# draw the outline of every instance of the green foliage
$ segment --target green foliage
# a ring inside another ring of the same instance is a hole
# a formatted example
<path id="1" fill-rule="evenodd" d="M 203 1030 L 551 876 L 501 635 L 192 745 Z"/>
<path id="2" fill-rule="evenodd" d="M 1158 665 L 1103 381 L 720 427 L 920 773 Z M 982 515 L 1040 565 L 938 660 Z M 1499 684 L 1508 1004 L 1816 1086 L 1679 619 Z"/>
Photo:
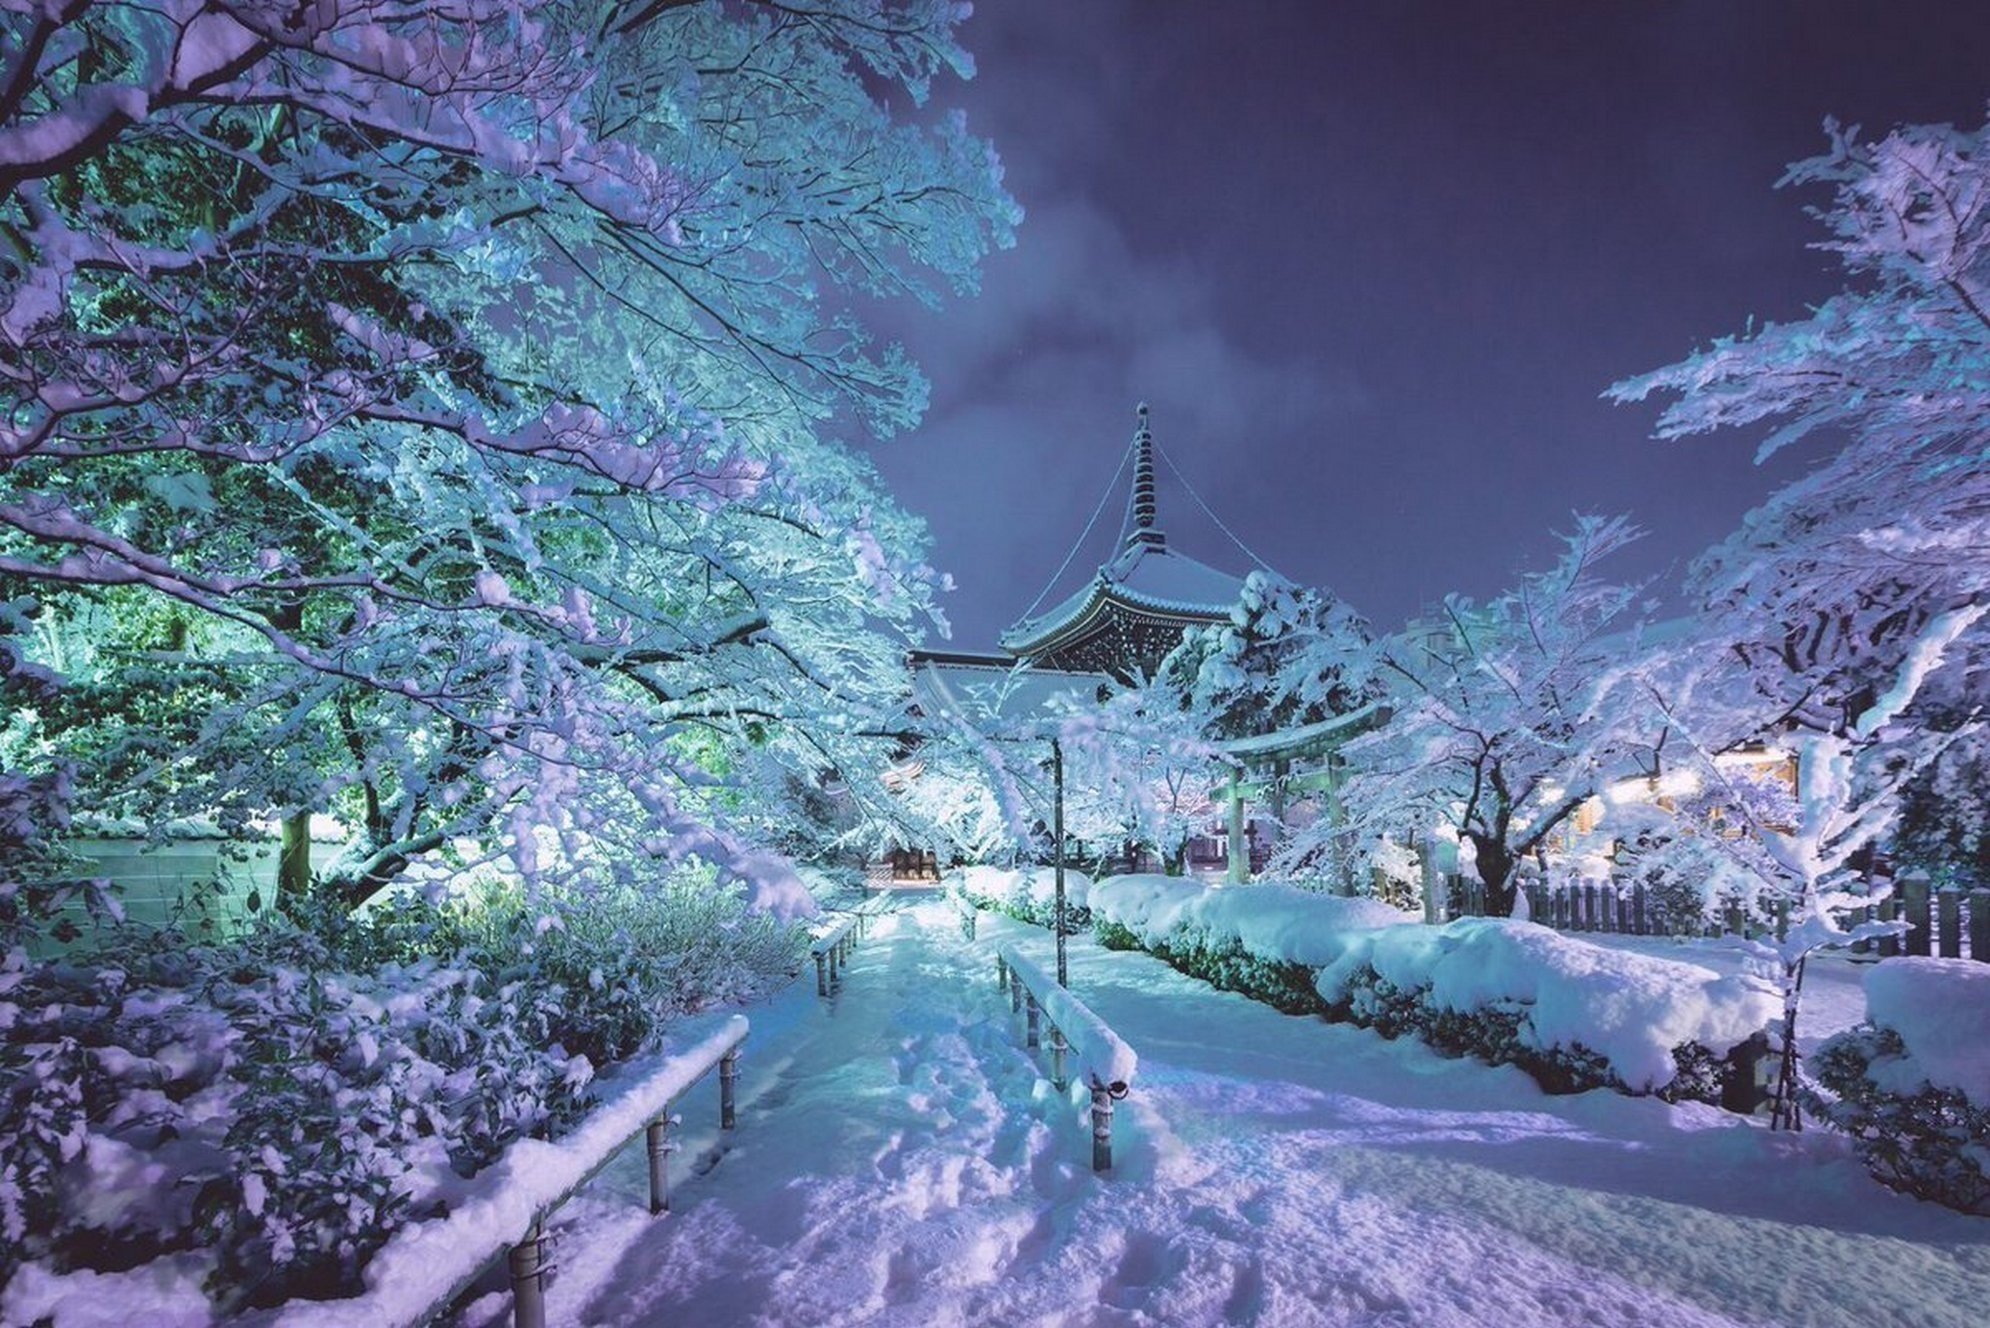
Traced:
<path id="1" fill-rule="evenodd" d="M 1447 1055 L 1470 1056 L 1492 1065 L 1513 1064 L 1527 1073 L 1548 1093 L 1565 1094 L 1604 1088 L 1632 1094 L 1601 1054 L 1580 1045 L 1540 1048 L 1522 1038 L 1525 1010 L 1488 1006 L 1462 1011 L 1443 1007 L 1431 1000 L 1428 991 L 1399 988 L 1366 965 L 1348 978 L 1345 998 L 1326 1009 L 1329 1018 L 1375 1029 L 1387 1037 L 1414 1036 Z M 1726 1088 L 1727 1061 L 1699 1044 L 1690 1042 L 1673 1049 L 1675 1065 L 1684 1071 L 1656 1095 L 1668 1101 L 1701 1101 L 1721 1105 Z"/>
<path id="2" fill-rule="evenodd" d="M 1914 1077 L 1906 1065 L 1907 1051 L 1899 1035 L 1890 1029 L 1864 1025 L 1830 1039 L 1811 1059 L 1810 1068 L 1829 1097 L 1813 1091 L 1807 1095 L 1809 1109 L 1851 1135 L 1859 1155 L 1877 1179 L 1892 1188 L 1968 1213 L 1990 1217 L 1990 1111 L 1975 1105 L 1959 1092 L 1922 1083 L 1916 1092 L 1902 1093 L 1899 1084 Z"/>
<path id="3" fill-rule="evenodd" d="M 1095 940 L 1103 948 L 1116 951 L 1135 951 L 1143 948 L 1140 939 L 1124 925 L 1101 916 L 1094 916 L 1092 929 Z"/>
<path id="4" fill-rule="evenodd" d="M 35 961 L 16 945 L 0 973 L 0 1281 L 28 1257 L 65 1267 L 118 1268 L 178 1250 L 212 1250 L 211 1287 L 224 1311 L 355 1290 L 365 1261 L 401 1224 L 430 1212 L 448 1176 L 473 1174 L 520 1137 L 555 1135 L 587 1109 L 597 1068 L 653 1047 L 678 1015 L 714 1000 L 745 996 L 796 971 L 804 933 L 748 912 L 737 892 L 715 889 L 708 871 L 684 871 L 659 882 L 655 892 L 544 898 L 501 886 L 446 900 L 406 897 L 356 915 L 307 900 L 306 923 L 267 917 L 226 945 L 167 930 L 107 926 L 101 948 L 77 959 Z"/>
<path id="5" fill-rule="evenodd" d="M 1151 952 L 1178 970 L 1221 989 L 1238 992 L 1291 1015 L 1324 1014 L 1327 1008 L 1314 987 L 1312 970 L 1300 964 L 1267 960 L 1251 954 L 1233 939 L 1217 943 L 1200 930 L 1184 929 L 1173 934 L 1168 943 L 1154 945 Z"/>

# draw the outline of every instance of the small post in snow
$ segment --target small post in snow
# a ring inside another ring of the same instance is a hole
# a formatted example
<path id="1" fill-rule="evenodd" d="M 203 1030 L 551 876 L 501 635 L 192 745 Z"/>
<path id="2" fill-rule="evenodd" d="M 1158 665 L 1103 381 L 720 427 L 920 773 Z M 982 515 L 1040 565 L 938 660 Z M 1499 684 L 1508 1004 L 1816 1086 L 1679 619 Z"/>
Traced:
<path id="1" fill-rule="evenodd" d="M 1052 1056 L 1052 1081 L 1055 1089 L 1061 1094 L 1065 1091 L 1068 1083 L 1065 1066 L 1066 1055 L 1068 1044 L 1062 1029 L 1053 1021 L 1050 1030 L 1050 1044 Z"/>
<path id="2" fill-rule="evenodd" d="M 668 1139 L 669 1116 L 665 1115 L 649 1123 L 645 1135 L 650 1195 L 650 1210 L 653 1216 L 669 1211 L 668 1183 L 668 1156 L 674 1147 Z"/>
<path id="3" fill-rule="evenodd" d="M 736 1117 L 735 1102 L 739 1052 L 737 1045 L 723 1055 L 719 1064 L 721 1128 L 730 1130 L 735 1127 Z"/>
<path id="4" fill-rule="evenodd" d="M 1033 1051 L 1040 1047 L 1040 1006 L 1034 994 L 1025 992 L 1026 1010 L 1026 1047 Z"/>
<path id="5" fill-rule="evenodd" d="M 818 983 L 818 996 L 827 997 L 830 993 L 827 976 L 827 956 L 819 950 L 814 956 Z"/>
<path id="6" fill-rule="evenodd" d="M 1110 1089 L 1094 1077 L 1091 1086 L 1093 1138 L 1093 1170 L 1097 1172 L 1110 1170 L 1112 1153 L 1111 1133 L 1114 1110 Z"/>
<path id="7" fill-rule="evenodd" d="M 520 1241 L 511 1248 L 507 1259 L 514 1305 L 514 1328 L 545 1328 L 544 1276 L 547 1270 L 543 1225 L 540 1219 L 535 1218 Z"/>

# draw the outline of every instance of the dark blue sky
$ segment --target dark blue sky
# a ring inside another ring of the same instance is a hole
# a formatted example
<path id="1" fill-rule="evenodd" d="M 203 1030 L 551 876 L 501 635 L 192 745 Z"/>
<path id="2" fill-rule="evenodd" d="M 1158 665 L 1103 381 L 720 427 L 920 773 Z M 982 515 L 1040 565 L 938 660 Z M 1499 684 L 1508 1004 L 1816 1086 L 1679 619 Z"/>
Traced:
<path id="1" fill-rule="evenodd" d="M 884 321 L 933 378 L 933 406 L 922 429 L 876 450 L 898 495 L 932 524 L 937 562 L 960 582 L 948 605 L 959 648 L 983 648 L 1035 598 L 1085 523 L 1129 439 L 1137 400 L 1152 403 L 1155 435 L 1226 522 L 1286 576 L 1333 590 L 1386 629 L 1450 590 L 1485 597 L 1554 555 L 1549 533 L 1575 510 L 1628 511 L 1653 532 L 1625 576 L 1674 567 L 1728 532 L 1779 476 L 1752 466 L 1752 438 L 1650 442 L 1653 408 L 1610 407 L 1597 395 L 1615 379 L 1674 360 L 1747 320 L 1793 318 L 1839 285 L 1806 209 L 1821 192 L 1772 189 L 1786 162 L 1821 151 L 1826 114 L 1879 130 L 1907 121 L 1981 122 L 1990 92 L 1990 15 L 1977 3 L 1434 4 L 1188 3 L 1183 0 L 982 0 L 963 32 L 981 72 L 935 92 L 996 142 L 1027 217 L 1016 248 L 988 262 L 982 295 L 934 314 L 894 309 Z M 1184 551 L 1239 572 L 1249 564 L 1162 473 L 1162 524 Z M 1064 585 L 1105 556 L 1124 502 L 1117 497 Z"/>

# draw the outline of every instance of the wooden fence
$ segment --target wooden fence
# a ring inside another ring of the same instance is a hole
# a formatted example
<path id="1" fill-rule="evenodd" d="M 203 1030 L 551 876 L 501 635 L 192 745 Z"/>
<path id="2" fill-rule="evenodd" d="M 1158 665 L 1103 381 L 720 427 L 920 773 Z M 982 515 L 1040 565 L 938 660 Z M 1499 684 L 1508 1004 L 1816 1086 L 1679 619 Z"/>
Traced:
<path id="1" fill-rule="evenodd" d="M 1529 916 L 1536 922 L 1567 932 L 1652 936 L 1783 935 L 1788 923 L 1788 902 L 1780 902 L 1771 917 L 1751 916 L 1737 904 L 1728 906 L 1718 920 L 1710 921 L 1697 911 L 1675 912 L 1641 883 L 1622 888 L 1606 880 L 1525 884 Z M 1910 874 L 1898 880 L 1893 895 L 1866 910 L 1867 920 L 1907 922 L 1905 935 L 1856 944 L 1853 951 L 1884 958 L 1896 955 L 1966 957 L 1990 963 L 1990 888 L 1933 887 L 1927 878 Z M 1453 876 L 1444 879 L 1442 895 L 1427 899 L 1426 919 L 1435 922 L 1485 914 L 1484 888 L 1480 883 Z"/>

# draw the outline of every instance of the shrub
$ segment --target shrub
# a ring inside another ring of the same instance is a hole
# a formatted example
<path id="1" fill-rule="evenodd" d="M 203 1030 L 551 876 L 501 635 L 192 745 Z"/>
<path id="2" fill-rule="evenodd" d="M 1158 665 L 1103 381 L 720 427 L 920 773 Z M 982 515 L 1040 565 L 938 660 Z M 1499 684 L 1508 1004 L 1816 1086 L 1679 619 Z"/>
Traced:
<path id="1" fill-rule="evenodd" d="M 1473 1057 L 1489 1064 L 1513 1064 L 1527 1073 L 1550 1094 L 1568 1094 L 1603 1088 L 1635 1095 L 1602 1054 L 1579 1044 L 1544 1048 L 1533 1044 L 1526 1035 L 1527 1010 L 1506 1004 L 1492 1004 L 1461 1011 L 1435 1003 L 1427 990 L 1398 988 L 1366 964 L 1353 972 L 1345 982 L 1343 999 L 1324 1007 L 1328 1018 L 1370 1027 L 1390 1038 L 1411 1034 L 1448 1055 Z M 1677 1073 L 1655 1094 L 1666 1101 L 1701 1101 L 1720 1106 L 1735 1096 L 1732 1075 L 1745 1072 L 1747 1057 L 1733 1061 L 1694 1041 L 1673 1048 Z"/>
<path id="2" fill-rule="evenodd" d="M 1314 987 L 1314 972 L 1304 965 L 1256 957 L 1233 939 L 1215 937 L 1199 928 L 1183 928 L 1172 934 L 1167 943 L 1154 945 L 1152 952 L 1178 970 L 1223 990 L 1235 991 L 1290 1014 L 1325 1014 L 1325 1006 Z"/>
<path id="3" fill-rule="evenodd" d="M 1959 1091 L 1931 1085 L 1917 1071 L 1898 1032 L 1866 1024 L 1830 1039 L 1812 1058 L 1811 1069 L 1828 1097 L 1813 1090 L 1807 1096 L 1808 1108 L 1850 1134 L 1859 1155 L 1877 1179 L 1890 1187 L 1971 1214 L 1990 1216 L 1990 1111 L 1975 1105 Z"/>
<path id="4" fill-rule="evenodd" d="M 210 1289 L 223 1312 L 355 1290 L 363 1263 L 400 1225 L 429 1211 L 449 1174 L 471 1175 L 519 1137 L 553 1135 L 586 1110 L 595 1067 L 653 1046 L 673 1016 L 706 1002 L 741 996 L 798 966 L 802 932 L 747 912 L 739 893 L 716 890 L 705 873 L 682 872 L 647 892 L 532 897 L 498 887 L 450 900 L 403 899 L 353 918 L 325 917 L 323 935 L 288 920 L 265 919 L 227 943 L 197 942 L 180 933 L 110 926 L 103 946 L 86 957 L 36 961 L 17 945 L 0 966 L 0 1283 L 28 1258 L 107 1271 L 194 1247 L 213 1251 Z"/>

